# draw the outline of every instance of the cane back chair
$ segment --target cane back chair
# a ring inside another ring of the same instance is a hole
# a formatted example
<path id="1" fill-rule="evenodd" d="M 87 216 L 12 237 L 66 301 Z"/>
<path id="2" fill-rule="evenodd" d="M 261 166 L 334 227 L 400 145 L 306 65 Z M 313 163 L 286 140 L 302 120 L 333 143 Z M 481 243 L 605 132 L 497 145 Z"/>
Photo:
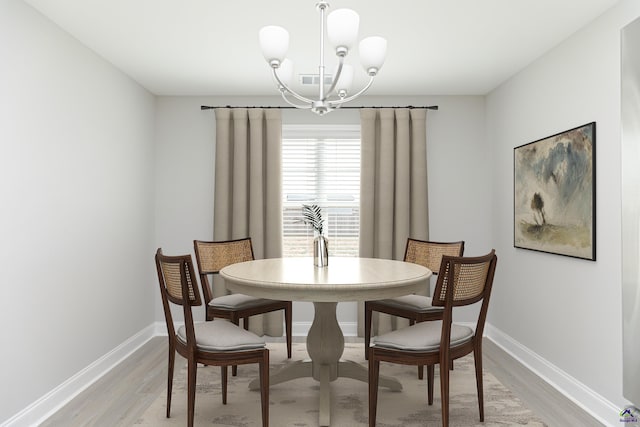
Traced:
<path id="1" fill-rule="evenodd" d="M 442 319 L 443 307 L 432 306 L 432 298 L 427 296 L 415 294 L 381 300 L 365 301 L 365 358 L 367 358 L 371 335 L 373 314 L 374 311 L 409 319 L 410 326 L 418 322 Z M 441 261 L 443 256 L 462 256 L 464 251 L 464 241 L 446 242 L 427 241 L 409 238 L 406 245 L 404 261 L 422 265 L 430 269 L 436 276 L 440 268 Z M 418 378 L 423 379 L 423 368 L 418 366 Z"/>
<path id="2" fill-rule="evenodd" d="M 433 404 L 434 365 L 439 364 L 442 411 L 442 425 L 449 427 L 449 368 L 450 362 L 473 352 L 474 357 L 480 421 L 484 422 L 484 410 L 482 368 L 482 338 L 497 260 L 494 249 L 486 255 L 477 257 L 454 257 L 444 256 L 434 291 L 433 305 L 444 308 L 442 320 L 417 323 L 412 326 L 374 337 L 369 352 L 369 426 L 374 427 L 376 422 L 377 398 L 380 367 L 380 362 L 427 366 L 427 397 L 429 406 Z M 474 329 L 452 322 L 454 308 L 471 305 L 478 302 L 482 303 Z"/>
<path id="3" fill-rule="evenodd" d="M 238 293 L 214 297 L 212 287 L 209 280 L 209 275 L 219 274 L 220 270 L 228 265 L 246 261 L 254 260 L 254 255 L 251 238 L 222 241 L 210 241 L 194 240 L 194 248 L 202 287 L 206 305 L 206 320 L 212 320 L 216 318 L 222 318 L 230 320 L 234 324 L 239 325 L 239 321 L 243 318 L 243 326 L 247 331 L 249 327 L 249 317 L 275 311 L 284 310 L 287 356 L 291 359 L 292 343 L 292 302 L 260 298 Z M 232 369 L 232 375 L 236 376 L 237 372 L 235 365 Z"/>
<path id="4" fill-rule="evenodd" d="M 169 351 L 168 358 L 168 371 L 166 417 L 170 418 L 173 377 L 176 351 L 187 360 L 187 426 L 194 426 L 195 409 L 196 377 L 198 364 L 221 366 L 222 403 L 227 404 L 227 367 L 236 365 L 258 363 L 259 370 L 262 426 L 268 427 L 269 421 L 269 351 L 265 344 L 264 339 L 224 319 L 217 319 L 213 321 L 193 323 L 192 307 L 203 305 L 197 285 L 191 255 L 173 256 L 165 256 L 159 248 L 155 256 L 157 271 L 168 334 Z M 183 307 L 184 325 L 175 330 L 170 303 Z"/>

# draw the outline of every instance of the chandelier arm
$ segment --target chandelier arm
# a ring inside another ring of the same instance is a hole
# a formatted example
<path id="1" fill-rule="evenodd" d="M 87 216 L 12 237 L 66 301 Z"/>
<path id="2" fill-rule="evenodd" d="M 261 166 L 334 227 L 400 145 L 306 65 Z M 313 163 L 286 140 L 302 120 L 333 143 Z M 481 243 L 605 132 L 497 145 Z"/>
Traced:
<path id="1" fill-rule="evenodd" d="M 371 76 L 369 81 L 365 87 L 355 94 L 348 97 L 342 98 L 341 99 L 328 101 L 331 106 L 332 107 L 336 107 L 342 104 L 350 101 L 356 98 L 365 92 L 372 84 L 375 77 L 376 76 Z"/>
<path id="2" fill-rule="evenodd" d="M 276 69 L 277 68 L 272 68 L 272 70 L 274 77 L 277 80 L 278 84 L 282 87 L 281 92 L 285 91 L 287 92 L 299 100 L 306 103 L 312 103 L 313 101 L 314 100 L 308 99 L 298 94 L 291 89 L 284 83 L 281 80 L 277 74 Z"/>
<path id="3" fill-rule="evenodd" d="M 343 68 L 344 62 L 344 56 L 342 55 L 338 55 L 339 59 L 339 62 L 337 70 L 330 87 L 327 91 L 326 94 L 322 100 L 325 101 L 333 93 L 341 74 Z"/>
<path id="4" fill-rule="evenodd" d="M 292 93 L 281 89 L 281 93 L 282 97 L 287 104 L 299 109 L 312 109 L 312 108 L 311 104 L 305 105 L 303 105 L 297 104 L 293 102 L 286 97 L 286 93 Z"/>

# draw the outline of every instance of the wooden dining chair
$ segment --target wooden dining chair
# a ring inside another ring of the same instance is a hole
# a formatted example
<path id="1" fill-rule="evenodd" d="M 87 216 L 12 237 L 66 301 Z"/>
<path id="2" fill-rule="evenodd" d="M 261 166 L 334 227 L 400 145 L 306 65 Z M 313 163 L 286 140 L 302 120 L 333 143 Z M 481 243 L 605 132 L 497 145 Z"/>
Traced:
<path id="1" fill-rule="evenodd" d="M 475 257 L 443 257 L 432 301 L 434 306 L 443 307 L 443 316 L 441 321 L 420 322 L 405 328 L 374 337 L 369 348 L 369 426 L 374 427 L 376 423 L 377 400 L 380 362 L 384 362 L 409 365 L 427 365 L 427 388 L 428 404 L 433 405 L 434 364 L 439 364 L 442 411 L 442 425 L 449 427 L 449 363 L 472 352 L 474 357 L 480 421 L 484 422 L 484 410 L 482 368 L 482 338 L 497 260 L 494 249 L 486 255 Z M 454 308 L 471 305 L 477 302 L 481 303 L 479 314 L 474 328 L 452 322 Z"/>
<path id="2" fill-rule="evenodd" d="M 208 322 L 193 323 L 192 307 L 203 305 L 197 285 L 191 255 L 173 256 L 165 256 L 158 248 L 155 259 L 168 335 L 169 348 L 166 417 L 170 418 L 173 377 L 176 351 L 187 360 L 187 426 L 194 426 L 197 364 L 221 366 L 222 403 L 227 404 L 227 366 L 258 363 L 261 395 L 262 423 L 263 427 L 268 427 L 269 421 L 269 351 L 265 344 L 264 339 L 226 320 L 221 319 Z M 175 330 L 170 303 L 183 307 L 184 325 Z"/>
<path id="3" fill-rule="evenodd" d="M 364 306 L 365 312 L 365 359 L 368 358 L 368 351 L 371 335 L 373 311 L 409 319 L 410 325 L 420 322 L 442 319 L 443 308 L 432 305 L 432 297 L 421 295 L 413 294 L 404 296 L 380 300 L 366 301 Z M 464 241 L 446 242 L 427 241 L 409 238 L 406 245 L 404 261 L 418 264 L 428 268 L 436 275 L 440 268 L 442 256 L 462 256 L 464 251 Z M 423 367 L 418 366 L 418 378 L 423 379 Z"/>
<path id="4" fill-rule="evenodd" d="M 250 238 L 222 241 L 210 241 L 194 240 L 194 248 L 202 287 L 206 305 L 205 315 L 207 322 L 216 318 L 225 318 L 237 325 L 242 318 L 244 329 L 249 330 L 249 317 L 284 309 L 287 357 L 291 359 L 292 345 L 292 302 L 260 298 L 238 293 L 214 297 L 212 288 L 209 279 L 209 275 L 219 274 L 220 270 L 228 265 L 246 261 L 254 260 L 252 243 Z M 237 368 L 235 365 L 232 369 L 232 375 L 237 375 Z"/>

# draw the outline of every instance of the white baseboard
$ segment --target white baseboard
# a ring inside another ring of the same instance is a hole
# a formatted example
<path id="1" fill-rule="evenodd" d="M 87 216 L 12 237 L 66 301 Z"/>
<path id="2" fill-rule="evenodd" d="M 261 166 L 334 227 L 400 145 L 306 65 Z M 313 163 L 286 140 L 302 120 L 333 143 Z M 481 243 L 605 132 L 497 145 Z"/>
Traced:
<path id="1" fill-rule="evenodd" d="M 166 322 L 162 321 L 163 322 L 155 322 L 152 326 L 154 329 L 154 336 L 167 336 L 168 334 L 167 329 Z M 180 325 L 176 324 L 176 328 Z"/>
<path id="2" fill-rule="evenodd" d="M 2 423 L 0 427 L 28 427 L 37 425 L 45 420 L 76 396 L 108 372 L 119 363 L 140 347 L 155 335 L 156 329 L 155 325 L 150 325 L 105 355 L 100 358 L 18 413 Z"/>
<path id="3" fill-rule="evenodd" d="M 591 389 L 556 366 L 552 364 L 498 329 L 487 323 L 485 330 L 485 336 L 491 340 L 535 374 L 555 388 L 569 399 L 606 426 L 619 426 L 619 422 L 612 422 L 612 420 L 619 420 L 619 413 L 621 409 Z"/>

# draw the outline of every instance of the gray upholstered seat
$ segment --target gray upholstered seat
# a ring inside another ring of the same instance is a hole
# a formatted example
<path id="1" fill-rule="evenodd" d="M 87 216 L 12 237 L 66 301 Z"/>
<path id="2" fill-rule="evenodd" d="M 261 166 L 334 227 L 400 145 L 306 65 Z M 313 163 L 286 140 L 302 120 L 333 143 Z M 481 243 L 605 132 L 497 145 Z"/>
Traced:
<path id="1" fill-rule="evenodd" d="M 235 310 L 255 306 L 259 306 L 271 302 L 271 300 L 255 297 L 243 294 L 230 294 L 214 298 L 207 304 L 210 306 L 219 308 Z"/>
<path id="2" fill-rule="evenodd" d="M 397 349 L 408 351 L 429 351 L 436 350 L 441 346 L 442 321 L 431 321 L 418 323 L 408 327 L 397 330 L 371 338 L 371 345 L 373 346 Z M 457 324 L 451 324 L 451 331 L 450 346 L 453 347 L 467 342 L 472 339 L 474 332 L 470 327 Z"/>
<path id="3" fill-rule="evenodd" d="M 432 298 L 426 296 L 413 294 L 382 300 L 380 302 L 393 307 L 410 310 L 421 313 L 432 312 L 439 312 L 443 310 L 443 307 L 434 307 L 432 304 Z"/>
<path id="4" fill-rule="evenodd" d="M 212 321 L 194 323 L 195 334 L 196 338 L 196 346 L 203 351 L 235 351 L 261 348 L 265 347 L 265 343 L 264 339 L 249 331 L 245 330 L 225 319 L 216 319 Z M 177 332 L 177 337 L 186 345 L 187 339 L 185 326 L 181 326 Z"/>

